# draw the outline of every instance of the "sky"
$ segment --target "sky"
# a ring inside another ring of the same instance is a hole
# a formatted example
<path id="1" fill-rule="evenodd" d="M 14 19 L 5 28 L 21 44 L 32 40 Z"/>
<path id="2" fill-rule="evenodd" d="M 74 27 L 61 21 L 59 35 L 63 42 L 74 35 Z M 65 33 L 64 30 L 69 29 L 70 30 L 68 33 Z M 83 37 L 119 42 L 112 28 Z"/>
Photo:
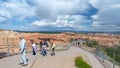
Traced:
<path id="1" fill-rule="evenodd" d="M 0 29 L 20 30 L 23 31 L 55 31 L 60 30 L 77 31 L 95 31 L 114 32 L 120 32 L 120 0 L 0 0 Z"/>

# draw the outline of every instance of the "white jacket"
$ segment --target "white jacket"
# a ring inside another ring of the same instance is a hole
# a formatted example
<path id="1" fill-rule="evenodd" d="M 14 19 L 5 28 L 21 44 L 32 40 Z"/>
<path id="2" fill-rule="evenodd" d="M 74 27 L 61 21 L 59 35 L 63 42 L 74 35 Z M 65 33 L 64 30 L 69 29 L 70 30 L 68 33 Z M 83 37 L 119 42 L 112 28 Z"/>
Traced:
<path id="1" fill-rule="evenodd" d="M 20 42 L 19 46 L 20 48 L 20 52 L 23 52 L 26 47 L 26 43 L 25 39 L 22 39 Z"/>
<path id="2" fill-rule="evenodd" d="M 55 48 L 57 46 L 54 44 L 53 43 L 52 48 Z"/>

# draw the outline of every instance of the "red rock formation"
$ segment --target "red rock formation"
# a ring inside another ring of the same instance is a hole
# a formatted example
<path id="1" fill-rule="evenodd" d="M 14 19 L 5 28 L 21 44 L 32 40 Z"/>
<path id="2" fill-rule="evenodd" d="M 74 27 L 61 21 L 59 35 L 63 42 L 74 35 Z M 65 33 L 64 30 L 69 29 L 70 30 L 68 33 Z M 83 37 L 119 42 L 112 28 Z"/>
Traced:
<path id="1" fill-rule="evenodd" d="M 120 35 L 106 34 L 98 34 L 100 33 L 92 34 L 93 33 L 87 34 L 80 34 L 69 32 L 62 33 L 58 34 L 49 34 L 35 33 L 20 33 L 12 31 L 5 31 L 1 30 L 0 33 L 0 48 L 6 47 L 10 46 L 14 48 L 11 48 L 11 51 L 16 52 L 20 49 L 17 48 L 19 48 L 19 44 L 20 40 L 19 41 L 19 36 L 22 35 L 24 36 L 27 42 L 27 49 L 31 49 L 31 46 L 30 39 L 34 39 L 36 43 L 39 43 L 39 38 L 50 38 L 54 41 L 56 45 L 59 45 L 63 43 L 69 42 L 71 38 L 75 39 L 76 38 L 84 38 L 82 39 L 89 38 L 91 40 L 95 40 L 100 42 L 101 44 L 109 46 L 113 46 L 114 44 L 112 43 L 117 41 L 120 45 Z"/>

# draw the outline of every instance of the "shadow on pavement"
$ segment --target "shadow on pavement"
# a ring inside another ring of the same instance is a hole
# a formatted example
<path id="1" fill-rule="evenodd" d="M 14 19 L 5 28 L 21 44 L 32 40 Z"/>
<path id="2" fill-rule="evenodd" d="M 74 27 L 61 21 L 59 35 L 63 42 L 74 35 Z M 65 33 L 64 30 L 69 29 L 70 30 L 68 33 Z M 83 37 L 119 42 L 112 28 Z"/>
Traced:
<path id="1" fill-rule="evenodd" d="M 0 59 L 6 57 L 7 56 L 7 52 L 1 52 L 0 55 Z"/>

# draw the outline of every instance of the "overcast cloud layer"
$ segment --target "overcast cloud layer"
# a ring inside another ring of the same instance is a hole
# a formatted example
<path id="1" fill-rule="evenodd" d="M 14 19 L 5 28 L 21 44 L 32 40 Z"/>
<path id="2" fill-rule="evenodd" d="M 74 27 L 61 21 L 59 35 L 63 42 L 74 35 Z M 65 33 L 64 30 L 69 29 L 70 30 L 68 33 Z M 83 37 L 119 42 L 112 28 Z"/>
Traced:
<path id="1" fill-rule="evenodd" d="M 120 10 L 120 1 L 118 0 L 80 0 L 0 0 L 0 29 L 6 29 L 19 30 L 36 31 L 40 31 L 59 30 L 65 30 L 82 31 L 120 31 Z"/>

